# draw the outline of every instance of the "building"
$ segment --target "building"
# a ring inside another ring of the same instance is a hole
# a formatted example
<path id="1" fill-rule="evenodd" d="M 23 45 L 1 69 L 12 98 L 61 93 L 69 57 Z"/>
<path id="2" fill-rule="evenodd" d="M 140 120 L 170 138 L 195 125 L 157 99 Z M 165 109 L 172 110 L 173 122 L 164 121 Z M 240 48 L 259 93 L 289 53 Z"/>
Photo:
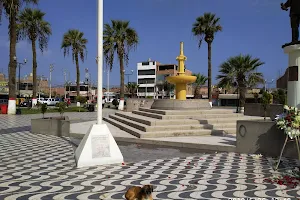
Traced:
<path id="1" fill-rule="evenodd" d="M 137 96 L 143 98 L 147 97 L 154 98 L 175 98 L 174 86 L 169 86 L 172 84 L 167 84 L 166 77 L 171 76 L 176 76 L 178 73 L 178 66 L 175 64 L 161 64 L 156 61 L 151 61 L 150 59 L 146 62 L 142 62 L 137 64 L 137 82 L 139 85 L 137 92 Z M 192 85 L 187 85 L 187 98 L 194 98 L 194 90 Z M 185 70 L 185 75 L 192 75 L 192 72 L 189 70 Z"/>
<path id="2" fill-rule="evenodd" d="M 150 59 L 146 62 L 137 63 L 137 83 L 139 86 L 138 90 L 137 91 L 137 96 L 145 98 L 146 97 L 154 97 L 156 93 L 155 91 L 156 83 L 156 75 L 157 67 L 159 63 L 155 61 L 151 61 Z"/>
<path id="3" fill-rule="evenodd" d="M 30 74 L 20 78 L 20 84 L 18 78 L 15 80 L 17 80 L 16 85 L 16 95 L 19 97 L 25 98 L 28 97 L 32 97 L 33 83 L 33 76 L 31 72 Z M 5 76 L 5 75 L 0 73 L 0 92 L 1 98 L 8 98 L 9 89 L 8 86 L 8 80 Z M 37 79 L 37 95 L 41 94 L 43 95 L 48 89 L 48 81 L 47 79 L 42 77 L 43 76 L 38 76 Z M 20 96 L 19 94 L 20 92 Z"/>

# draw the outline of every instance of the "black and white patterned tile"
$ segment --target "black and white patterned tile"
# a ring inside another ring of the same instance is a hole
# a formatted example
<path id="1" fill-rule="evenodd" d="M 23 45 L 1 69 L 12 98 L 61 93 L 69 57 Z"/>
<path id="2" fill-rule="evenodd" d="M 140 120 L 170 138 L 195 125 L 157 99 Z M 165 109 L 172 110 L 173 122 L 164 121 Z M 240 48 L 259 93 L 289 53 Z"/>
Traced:
<path id="1" fill-rule="evenodd" d="M 59 138 L 52 136 L 38 135 L 27 132 L 18 132 L 7 134 L 0 134 L 0 199 L 31 199 L 35 200 L 42 199 L 124 199 L 124 194 L 129 186 L 151 184 L 155 186 L 154 199 L 225 199 L 237 197 L 267 198 L 278 197 L 294 198 L 300 195 L 299 188 L 290 189 L 279 185 L 264 183 L 263 179 L 277 174 L 282 170 L 289 168 L 295 164 L 295 160 L 285 160 L 279 172 L 274 172 L 270 164 L 271 160 L 263 158 L 256 159 L 248 155 L 231 153 L 200 154 L 195 156 L 166 159 L 147 160 L 116 166 L 102 166 L 86 168 L 76 168 L 73 156 L 74 150 L 67 138 Z"/>

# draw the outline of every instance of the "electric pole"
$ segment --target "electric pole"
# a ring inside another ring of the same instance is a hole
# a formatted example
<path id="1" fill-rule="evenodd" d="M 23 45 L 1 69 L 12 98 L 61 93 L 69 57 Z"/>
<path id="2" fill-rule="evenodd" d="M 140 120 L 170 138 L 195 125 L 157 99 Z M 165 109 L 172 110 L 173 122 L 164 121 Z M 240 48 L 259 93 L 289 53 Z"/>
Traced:
<path id="1" fill-rule="evenodd" d="M 49 93 L 49 98 L 51 98 L 51 87 L 52 77 L 52 73 L 54 69 L 54 64 L 50 64 L 50 75 L 49 79 L 50 83 L 48 84 L 50 84 Z"/>

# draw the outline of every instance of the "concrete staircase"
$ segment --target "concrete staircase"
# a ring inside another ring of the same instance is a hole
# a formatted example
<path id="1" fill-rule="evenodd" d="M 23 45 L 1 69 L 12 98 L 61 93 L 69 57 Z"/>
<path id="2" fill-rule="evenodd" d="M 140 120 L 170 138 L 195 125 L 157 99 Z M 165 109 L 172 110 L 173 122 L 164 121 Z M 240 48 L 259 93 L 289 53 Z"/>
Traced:
<path id="1" fill-rule="evenodd" d="M 236 132 L 236 121 L 243 119 L 261 119 L 261 117 L 250 117 L 235 113 L 232 109 L 222 109 L 200 110 L 190 110 L 186 111 L 170 110 L 160 110 L 141 108 L 140 109 L 132 112 L 117 112 L 104 118 L 104 120 L 125 131 L 139 138 L 152 138 L 163 137 L 186 136 L 194 136 L 215 135 L 222 136 L 220 135 L 235 134 Z"/>

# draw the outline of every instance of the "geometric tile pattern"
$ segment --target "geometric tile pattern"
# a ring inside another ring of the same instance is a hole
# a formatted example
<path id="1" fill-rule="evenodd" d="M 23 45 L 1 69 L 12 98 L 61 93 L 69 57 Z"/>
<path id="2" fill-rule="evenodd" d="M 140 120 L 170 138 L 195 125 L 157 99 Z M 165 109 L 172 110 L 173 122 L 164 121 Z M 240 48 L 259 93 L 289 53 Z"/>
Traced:
<path id="1" fill-rule="evenodd" d="M 300 188 L 287 188 L 286 186 L 267 183 L 262 181 L 279 173 L 296 165 L 296 160 L 284 160 L 279 171 L 274 173 L 271 166 L 274 160 L 265 158 L 255 159 L 248 155 L 232 153 L 201 154 L 195 156 L 180 158 L 149 160 L 117 166 L 101 166 L 86 168 L 76 168 L 74 158 L 74 150 L 67 138 L 60 138 L 53 136 L 38 135 L 27 132 L 18 132 L 7 134 L 0 134 L 0 199 L 72 199 L 124 199 L 124 194 L 131 185 L 139 185 L 150 184 L 154 185 L 153 198 L 162 200 L 173 199 L 179 200 L 186 199 L 214 199 L 247 198 L 245 197 L 270 199 L 276 197 L 280 199 L 285 198 L 295 199 L 300 196 Z"/>

